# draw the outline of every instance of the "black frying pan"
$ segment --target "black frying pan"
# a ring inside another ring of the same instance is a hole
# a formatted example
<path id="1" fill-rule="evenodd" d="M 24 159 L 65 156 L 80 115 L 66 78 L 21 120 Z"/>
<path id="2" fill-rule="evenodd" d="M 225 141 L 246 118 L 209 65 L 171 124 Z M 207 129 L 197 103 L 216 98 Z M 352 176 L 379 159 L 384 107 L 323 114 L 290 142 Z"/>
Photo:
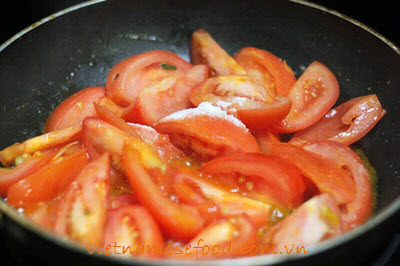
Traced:
<path id="1" fill-rule="evenodd" d="M 279 1 L 275 0 L 233 1 L 136 0 L 92 1 L 73 7 L 41 21 L 17 35 L 0 47 L 0 148 L 41 133 L 43 123 L 54 107 L 69 95 L 85 87 L 104 84 L 109 69 L 118 61 L 128 56 L 152 49 L 168 49 L 188 59 L 189 40 L 193 31 L 202 27 L 209 32 L 231 55 L 244 46 L 253 46 L 266 49 L 286 59 L 298 76 L 302 68 L 316 59 L 324 63 L 337 75 L 341 88 L 339 103 L 356 96 L 376 93 L 389 114 L 358 144 L 366 153 L 379 174 L 378 204 L 375 216 L 364 225 L 348 233 L 318 245 L 307 255 L 277 257 L 265 256 L 221 261 L 217 263 L 233 265 L 300 264 L 333 265 L 356 263 L 379 252 L 398 226 L 400 203 L 400 172 L 399 168 L 400 128 L 398 116 L 400 112 L 400 74 L 400 60 L 399 49 L 380 35 L 365 26 L 336 13 L 302 1 Z M 9 244 L 24 250 L 32 260 L 45 264 L 85 265 L 134 264 L 157 263 L 143 260 L 123 260 L 119 257 L 89 255 L 86 249 L 68 241 L 57 238 L 21 218 L 15 210 L 0 202 L 0 227 Z"/>

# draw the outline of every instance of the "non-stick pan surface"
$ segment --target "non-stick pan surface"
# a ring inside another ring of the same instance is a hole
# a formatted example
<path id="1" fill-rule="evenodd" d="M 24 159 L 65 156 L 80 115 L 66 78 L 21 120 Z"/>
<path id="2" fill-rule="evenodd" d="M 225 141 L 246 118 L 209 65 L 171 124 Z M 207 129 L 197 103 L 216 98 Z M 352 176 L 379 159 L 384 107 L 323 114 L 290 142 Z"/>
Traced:
<path id="1" fill-rule="evenodd" d="M 209 32 L 231 55 L 244 46 L 254 46 L 268 50 L 285 59 L 298 76 L 312 60 L 319 60 L 328 66 L 338 78 L 341 89 L 339 103 L 354 97 L 373 93 L 377 94 L 388 114 L 358 145 L 364 150 L 379 174 L 377 214 L 363 226 L 344 235 L 318 245 L 312 255 L 277 257 L 267 256 L 220 262 L 227 264 L 267 264 L 288 262 L 298 264 L 320 263 L 336 265 L 340 262 L 357 262 L 374 252 L 378 252 L 387 239 L 394 231 L 400 205 L 400 172 L 399 168 L 400 128 L 398 116 L 400 112 L 400 72 L 400 57 L 398 48 L 373 31 L 334 12 L 322 9 L 305 2 L 268 0 L 234 1 L 134 0 L 109 0 L 86 3 L 58 13 L 34 25 L 5 43 L 0 48 L 0 149 L 10 144 L 40 134 L 45 120 L 58 103 L 76 91 L 93 85 L 104 85 L 108 71 L 117 62 L 126 57 L 152 49 L 164 49 L 172 51 L 187 59 L 191 32 L 202 27 Z M 24 248 L 32 257 L 50 265 L 61 264 L 87 265 L 93 263 L 104 265 L 121 260 L 117 257 L 89 255 L 87 251 L 67 241 L 57 239 L 19 217 L 15 211 L 0 202 L 0 209 L 3 213 L 0 224 L 9 239 Z M 122 263 L 145 263 L 135 260 L 129 260 Z"/>

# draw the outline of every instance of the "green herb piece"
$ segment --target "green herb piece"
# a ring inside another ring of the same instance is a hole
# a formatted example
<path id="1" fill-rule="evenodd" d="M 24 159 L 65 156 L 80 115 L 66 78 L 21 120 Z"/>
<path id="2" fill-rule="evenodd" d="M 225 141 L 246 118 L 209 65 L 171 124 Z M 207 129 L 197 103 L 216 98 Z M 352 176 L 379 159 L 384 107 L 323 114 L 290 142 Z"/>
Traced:
<path id="1" fill-rule="evenodd" d="M 173 71 L 178 69 L 177 68 L 175 65 L 170 65 L 163 63 L 161 64 L 161 68 L 163 68 L 165 70 Z"/>

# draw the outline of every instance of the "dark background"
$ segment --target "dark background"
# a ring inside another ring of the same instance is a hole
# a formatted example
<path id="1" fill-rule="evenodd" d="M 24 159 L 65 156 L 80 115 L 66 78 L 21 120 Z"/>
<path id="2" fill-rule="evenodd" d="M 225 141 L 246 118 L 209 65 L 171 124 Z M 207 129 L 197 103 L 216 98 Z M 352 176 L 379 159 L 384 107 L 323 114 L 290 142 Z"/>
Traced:
<path id="1" fill-rule="evenodd" d="M 378 32 L 398 46 L 400 46 L 400 31 L 397 16 L 397 1 L 385 0 L 363 0 L 365 1 L 351 0 L 344 1 L 342 0 L 313 0 L 313 2 L 335 10 L 361 22 Z M 14 1 L 15 5 L 5 7 L 4 2 L 0 12 L 1 27 L 0 42 L 1 44 L 18 32 L 28 26 L 42 18 L 69 6 L 83 2 L 82 0 L 32 0 L 30 1 Z M 8 243 L 3 243 L 0 234 L 0 264 L 4 266 L 13 265 L 13 266 L 26 265 L 31 265 L 27 259 Z M 396 247 L 400 241 L 400 235 L 395 235 L 392 242 L 388 244 L 387 251 L 396 250 L 391 256 L 386 256 L 383 252 L 381 257 L 375 258 L 371 258 L 371 262 L 367 262 L 363 265 L 372 265 L 376 266 L 385 265 L 389 266 L 400 265 L 400 248 Z M 279 2 L 284 0 L 275 0 Z"/>

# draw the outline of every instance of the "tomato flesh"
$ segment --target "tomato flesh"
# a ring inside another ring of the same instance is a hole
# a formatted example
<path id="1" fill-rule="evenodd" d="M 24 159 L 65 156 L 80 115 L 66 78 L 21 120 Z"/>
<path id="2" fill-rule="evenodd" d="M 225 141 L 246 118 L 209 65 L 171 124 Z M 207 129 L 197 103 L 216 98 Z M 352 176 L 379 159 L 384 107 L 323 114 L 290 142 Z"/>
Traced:
<path id="1" fill-rule="evenodd" d="M 288 97 L 292 102 L 291 110 L 285 119 L 275 125 L 276 130 L 279 132 L 287 133 L 299 131 L 310 126 L 324 116 L 335 103 L 337 101 L 339 94 L 339 86 L 335 76 L 327 67 L 318 61 L 311 63 L 304 72 L 291 88 L 289 92 Z"/>
<path id="2" fill-rule="evenodd" d="M 10 186 L 7 196 L 7 200 L 9 204 L 15 207 L 21 207 L 25 208 L 43 201 L 48 201 L 63 192 L 74 179 L 81 170 L 88 163 L 88 158 L 86 154 L 86 150 L 77 152 L 54 161 L 25 178 L 17 182 Z"/>
<path id="3" fill-rule="evenodd" d="M 282 60 L 273 54 L 265 50 L 252 47 L 245 47 L 240 50 L 233 58 L 244 68 L 251 79 L 264 87 L 271 96 L 282 96 L 287 97 L 290 89 L 296 81 L 294 74 L 290 67 Z"/>
<path id="4" fill-rule="evenodd" d="M 246 75 L 246 71 L 217 43 L 209 33 L 201 29 L 194 32 L 192 36 L 190 47 L 190 52 L 191 60 L 193 64 L 205 64 L 210 66 L 212 76 L 241 75 Z"/>
<path id="5" fill-rule="evenodd" d="M 109 192 L 110 160 L 108 153 L 105 153 L 96 159 L 88 163 L 82 170 L 73 182 L 67 188 L 60 202 L 54 229 L 56 233 L 70 238 L 81 243 L 93 246 L 97 245 L 103 238 L 106 216 L 107 200 Z"/>
<path id="6" fill-rule="evenodd" d="M 373 203 L 371 187 L 369 179 L 369 175 L 365 167 L 359 157 L 349 148 L 343 144 L 335 141 L 327 141 L 314 141 L 304 146 L 304 149 L 323 156 L 337 163 L 341 167 L 347 169 L 351 174 L 354 180 L 356 188 L 356 194 L 354 200 L 347 204 L 346 205 L 346 213 L 341 216 L 345 224 L 345 229 L 350 229 L 365 222 L 369 218 L 372 213 L 372 209 Z"/>
<path id="7" fill-rule="evenodd" d="M 382 107 L 376 95 L 369 95 L 360 97 L 354 98 L 334 108 L 316 123 L 302 131 L 296 133 L 290 141 L 290 143 L 300 145 L 304 144 L 309 141 L 318 140 L 332 140 L 340 142 L 346 145 L 349 145 L 357 141 L 366 135 L 379 121 L 386 113 L 386 112 Z"/>
<path id="8" fill-rule="evenodd" d="M 262 187 L 265 189 L 259 193 L 271 198 L 275 204 L 282 206 L 288 209 L 300 204 L 303 200 L 303 196 L 305 189 L 305 185 L 302 177 L 299 173 L 295 166 L 275 156 L 257 153 L 235 153 L 226 156 L 222 156 L 206 163 L 202 166 L 201 171 L 216 176 L 217 179 L 219 175 L 226 175 L 234 179 L 242 179 L 242 182 L 237 182 L 238 185 L 242 184 L 243 189 L 250 194 L 253 190 L 257 190 L 261 187 L 261 183 L 266 183 Z M 256 179 L 257 183 L 254 188 L 245 181 L 246 177 L 250 177 Z"/>
<path id="9" fill-rule="evenodd" d="M 47 132 L 58 130 L 81 124 L 83 120 L 87 117 L 94 116 L 96 113 L 92 102 L 98 102 L 101 98 L 105 96 L 105 87 L 97 86 L 99 87 L 90 87 L 82 90 L 76 93 L 69 97 L 65 100 L 59 105 L 57 107 L 49 117 L 46 122 L 44 131 Z"/>
<path id="10" fill-rule="evenodd" d="M 189 154 L 194 154 L 198 157 L 205 160 L 216 157 L 220 155 L 236 152 L 259 152 L 259 148 L 257 143 L 254 138 L 245 126 L 237 119 L 233 116 L 228 114 L 219 108 L 207 103 L 202 103 L 196 108 L 188 109 L 174 113 L 162 119 L 155 124 L 155 129 L 160 132 L 169 134 L 173 143 L 184 150 Z"/>
<path id="11" fill-rule="evenodd" d="M 280 144 L 270 144 L 272 154 L 289 161 L 297 167 L 305 177 L 309 178 L 318 188 L 323 193 L 329 193 L 339 204 L 348 203 L 354 200 L 356 192 L 355 184 L 352 178 L 347 171 L 346 171 L 332 161 L 315 154 L 296 146 L 285 143 Z"/>
<path id="12" fill-rule="evenodd" d="M 165 246 L 164 240 L 160 229 L 153 217 L 145 207 L 138 205 L 127 205 L 108 211 L 107 223 L 105 228 L 104 241 L 104 246 L 108 245 L 121 247 L 121 249 L 115 251 L 119 254 L 126 255 L 133 255 L 151 257 L 159 257 L 163 255 Z M 141 251 L 140 246 L 144 247 Z"/>
<path id="13" fill-rule="evenodd" d="M 196 65 L 185 73 L 180 73 L 166 78 L 156 83 L 151 84 L 140 93 L 137 100 L 126 109 L 122 117 L 127 121 L 151 126 L 160 119 L 174 112 L 192 107 L 192 104 L 189 99 L 189 95 L 193 88 L 200 85 L 208 78 L 209 72 L 208 67 L 204 65 Z"/>
<path id="14" fill-rule="evenodd" d="M 146 207 L 157 221 L 165 233 L 172 237 L 185 240 L 189 239 L 198 233 L 203 228 L 205 221 L 199 214 L 198 210 L 192 206 L 184 205 L 180 205 L 171 201 L 165 197 L 158 187 L 154 183 L 151 178 L 141 164 L 139 155 L 137 150 L 130 145 L 125 145 L 123 155 L 123 166 L 132 188 L 140 202 Z"/>
<path id="15" fill-rule="evenodd" d="M 165 78 L 178 73 L 187 71 L 191 68 L 191 64 L 186 61 L 175 54 L 167 51 L 159 50 L 153 50 L 148 52 L 142 53 L 125 59 L 116 64 L 109 72 L 106 83 L 106 95 L 119 105 L 123 107 L 129 106 L 131 104 L 136 100 L 142 90 L 152 83 L 154 82 L 158 82 Z M 166 69 L 162 66 L 173 66 L 173 69 Z"/>

